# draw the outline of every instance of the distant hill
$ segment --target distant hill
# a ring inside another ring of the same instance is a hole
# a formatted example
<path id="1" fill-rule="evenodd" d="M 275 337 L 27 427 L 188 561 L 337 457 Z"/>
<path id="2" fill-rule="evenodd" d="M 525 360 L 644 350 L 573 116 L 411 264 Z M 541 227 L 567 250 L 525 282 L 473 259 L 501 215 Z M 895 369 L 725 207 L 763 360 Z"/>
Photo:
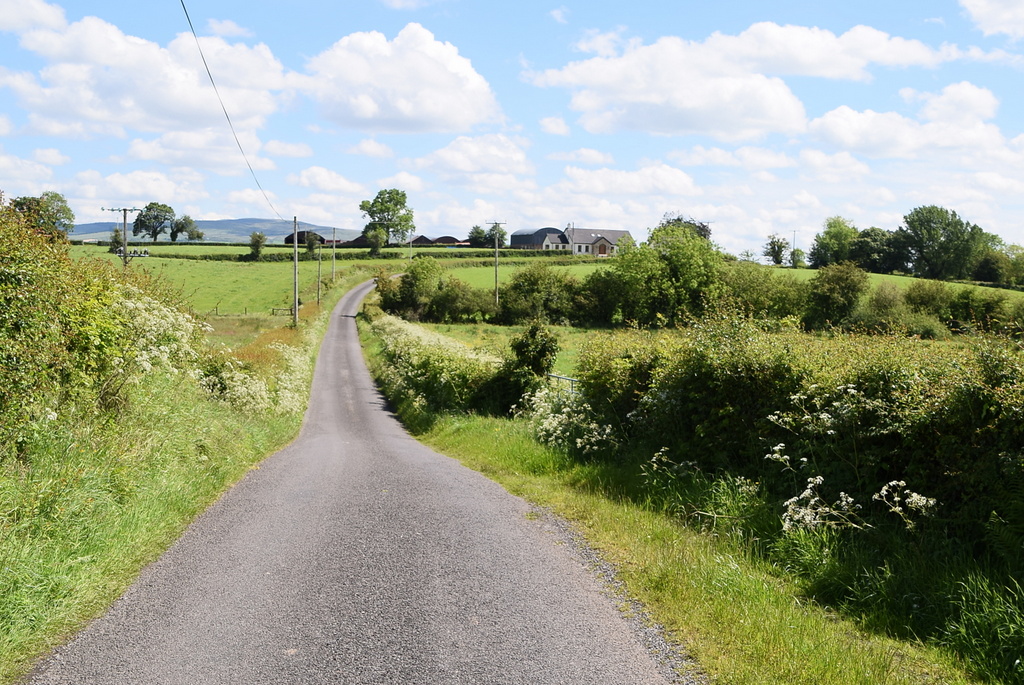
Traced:
<path id="1" fill-rule="evenodd" d="M 196 220 L 195 223 L 204 234 L 204 241 L 247 243 L 252 232 L 261 232 L 266 236 L 269 243 L 281 243 L 293 230 L 293 222 L 271 219 L 245 218 L 222 220 Z M 77 224 L 69 237 L 75 240 L 109 240 L 115 224 L 120 226 L 120 222 L 111 221 Z M 330 240 L 334 228 L 299 222 L 298 231 L 313 231 Z M 351 240 L 362 233 L 358 230 L 337 228 L 336 235 L 338 240 Z M 170 242 L 169 236 L 162 234 L 158 242 Z M 130 235 L 131 225 L 129 222 L 129 240 L 134 238 Z M 183 235 L 178 242 L 185 242 Z"/>

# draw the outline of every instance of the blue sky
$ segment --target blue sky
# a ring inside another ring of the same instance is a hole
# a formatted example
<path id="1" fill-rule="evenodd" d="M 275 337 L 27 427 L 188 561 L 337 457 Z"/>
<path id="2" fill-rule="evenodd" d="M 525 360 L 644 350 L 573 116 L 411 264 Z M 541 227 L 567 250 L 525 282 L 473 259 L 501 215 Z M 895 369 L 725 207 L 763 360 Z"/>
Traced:
<path id="1" fill-rule="evenodd" d="M 420 234 L 465 236 L 473 225 L 502 220 L 508 230 L 565 225 L 629 230 L 640 240 L 669 211 L 709 222 L 715 242 L 733 253 L 760 251 L 769 234 L 777 233 L 806 249 L 829 216 L 842 215 L 860 227 L 897 228 L 908 211 L 927 203 L 945 206 L 1010 242 L 1024 245 L 1024 5 L 1020 0 L 793 1 L 622 1 L 484 3 L 476 0 L 363 0 L 357 3 L 227 1 L 185 2 L 241 144 L 270 202 L 259 191 L 225 120 L 179 0 L 154 3 L 0 0 L 0 188 L 8 198 L 54 190 L 65 194 L 80 223 L 112 220 L 102 208 L 161 202 L 197 219 L 292 216 L 316 224 L 361 230 L 360 202 L 391 186 L 407 192 Z"/>

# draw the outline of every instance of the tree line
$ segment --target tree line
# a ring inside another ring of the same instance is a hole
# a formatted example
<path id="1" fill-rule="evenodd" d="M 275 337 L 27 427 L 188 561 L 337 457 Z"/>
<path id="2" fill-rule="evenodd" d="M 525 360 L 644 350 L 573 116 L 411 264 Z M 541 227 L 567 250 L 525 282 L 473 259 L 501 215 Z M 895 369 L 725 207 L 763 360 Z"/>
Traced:
<path id="1" fill-rule="evenodd" d="M 795 267 L 805 266 L 805 257 L 811 268 L 819 268 L 843 262 L 851 262 L 866 271 L 874 273 L 902 273 L 935 280 L 968 280 L 1006 285 L 1024 285 L 1024 248 L 1018 245 L 1007 245 L 1001 238 L 962 218 L 954 211 L 938 206 L 930 205 L 916 208 L 904 216 L 902 226 L 891 231 L 876 227 L 860 230 L 848 219 L 838 216 L 829 217 L 816 237 L 808 254 L 794 247 L 780 234 L 770 234 L 761 254 L 777 266 L 787 263 Z"/>

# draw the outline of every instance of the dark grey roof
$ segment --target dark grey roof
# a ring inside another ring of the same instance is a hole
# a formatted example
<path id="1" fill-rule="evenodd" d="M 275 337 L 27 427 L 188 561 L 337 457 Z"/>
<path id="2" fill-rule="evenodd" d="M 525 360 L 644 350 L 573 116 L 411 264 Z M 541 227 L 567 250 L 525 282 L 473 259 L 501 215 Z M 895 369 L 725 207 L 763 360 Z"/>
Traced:
<path id="1" fill-rule="evenodd" d="M 632 235 L 626 230 L 600 229 L 594 229 L 579 227 L 567 229 L 571 239 L 574 243 L 581 244 L 592 244 L 596 242 L 601 238 L 608 240 L 611 244 L 616 245 L 621 238 Z"/>
<path id="2" fill-rule="evenodd" d="M 510 246 L 538 245 L 543 243 L 547 235 L 552 234 L 562 234 L 561 230 L 553 227 L 546 227 L 537 229 L 521 229 L 512 233 L 510 237 Z"/>

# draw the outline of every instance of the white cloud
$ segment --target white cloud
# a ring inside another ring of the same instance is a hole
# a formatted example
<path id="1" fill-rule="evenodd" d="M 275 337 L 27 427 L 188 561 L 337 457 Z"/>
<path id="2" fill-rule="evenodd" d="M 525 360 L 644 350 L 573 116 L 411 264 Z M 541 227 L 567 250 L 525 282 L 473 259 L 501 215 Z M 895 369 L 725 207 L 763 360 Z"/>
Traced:
<path id="1" fill-rule="evenodd" d="M 172 205 L 196 201 L 208 197 L 201 184 L 201 179 L 191 172 L 183 172 L 180 176 L 156 171 L 135 171 L 124 173 L 116 173 L 104 176 L 94 171 L 89 171 L 78 174 L 73 185 L 75 195 L 99 199 L 107 206 L 121 207 L 134 205 L 140 207 L 151 201 L 156 201 Z"/>
<path id="2" fill-rule="evenodd" d="M 801 132 L 806 124 L 803 105 L 782 80 L 732 66 L 724 69 L 719 57 L 706 52 L 703 46 L 669 36 L 651 45 L 630 47 L 621 57 L 600 57 L 572 63 L 561 69 L 552 69 L 526 77 L 539 87 L 563 87 L 572 90 L 571 108 L 581 113 L 581 123 L 588 132 L 608 133 L 620 130 L 638 130 L 653 133 L 678 134 L 703 133 L 727 140 L 754 139 L 770 132 L 793 133 Z"/>
<path id="3" fill-rule="evenodd" d="M 565 136 L 570 134 L 570 129 L 562 117 L 547 117 L 540 120 L 541 128 L 543 132 L 553 135 Z"/>
<path id="4" fill-rule="evenodd" d="M 662 163 L 658 163 L 633 171 L 610 169 L 587 170 L 576 167 L 565 168 L 566 180 L 558 184 L 560 188 L 568 192 L 596 195 L 648 195 L 693 196 L 702 193 L 691 177 L 681 170 Z"/>
<path id="5" fill-rule="evenodd" d="M 13 125 L 9 119 L 6 116 L 0 115 L 0 136 L 6 136 L 11 134 L 13 130 Z"/>
<path id="6" fill-rule="evenodd" d="M 341 39 L 330 48 L 308 61 L 309 76 L 296 79 L 297 86 L 320 103 L 326 116 L 336 123 L 366 130 L 406 132 L 447 131 L 465 131 L 479 124 L 500 120 L 500 110 L 488 83 L 457 50 L 453 44 L 438 42 L 430 32 L 418 24 L 410 23 L 391 42 L 380 32 L 355 33 Z"/>
<path id="7" fill-rule="evenodd" d="M 1024 182 L 1018 178 L 1011 178 L 997 172 L 977 172 L 972 175 L 973 181 L 978 185 L 1000 194 L 1009 194 L 1020 195 L 1024 194 Z"/>
<path id="8" fill-rule="evenodd" d="M 796 165 L 796 161 L 785 153 L 766 148 L 746 146 L 730 150 L 719 148 L 706 148 L 702 146 L 696 146 L 688 151 L 678 151 L 669 154 L 669 158 L 685 166 L 712 166 L 743 167 L 749 169 L 766 169 L 791 167 Z"/>
<path id="9" fill-rule="evenodd" d="M 26 184 L 31 184 L 51 179 L 52 172 L 49 166 L 12 155 L 6 154 L 0 149 L 0 186 L 6 193 L 11 192 L 13 188 L 20 188 Z"/>
<path id="10" fill-rule="evenodd" d="M 847 183 L 855 178 L 869 174 L 871 170 L 869 166 L 853 157 L 849 152 L 842 152 L 831 155 L 819 150 L 807 149 L 800 152 L 800 160 L 804 167 L 809 178 L 830 183 Z"/>
<path id="11" fill-rule="evenodd" d="M 917 100 L 926 103 L 920 112 L 922 120 L 969 124 L 979 120 L 987 120 L 995 117 L 1000 102 L 989 89 L 976 86 L 966 81 L 946 86 L 940 94 L 928 93 L 920 93 L 912 89 L 904 89 L 900 91 L 901 95 L 909 101 Z"/>
<path id="12" fill-rule="evenodd" d="M 298 158 L 311 157 L 314 153 L 310 145 L 303 143 L 291 143 L 275 140 L 270 140 L 264 145 L 263 150 L 266 154 L 282 157 Z"/>
<path id="13" fill-rule="evenodd" d="M 742 66 L 749 70 L 781 75 L 800 75 L 839 79 L 870 80 L 869 66 L 876 64 L 893 67 L 919 66 L 932 67 L 964 55 L 952 45 L 935 50 L 919 41 L 895 37 L 872 27 L 859 25 L 838 36 L 830 31 L 818 28 L 760 22 L 735 36 L 716 33 L 709 37 L 701 47 L 722 63 Z"/>
<path id="14" fill-rule="evenodd" d="M 71 158 L 63 154 L 58 150 L 54 148 L 42 148 L 34 151 L 33 156 L 34 160 L 40 163 L 50 166 L 61 166 L 70 162 Z"/>
<path id="15" fill-rule="evenodd" d="M 810 123 L 810 131 L 818 137 L 846 149 L 875 157 L 914 158 L 928 150 L 960 150 L 973 155 L 998 152 L 1005 149 L 1005 141 L 997 126 L 985 122 L 995 114 L 998 102 L 989 90 L 965 82 L 947 86 L 939 95 L 903 90 L 904 97 L 924 101 L 919 120 L 910 119 L 894 112 L 881 113 L 870 110 L 858 112 L 844 104 Z"/>
<path id="16" fill-rule="evenodd" d="M 447 146 L 415 161 L 419 168 L 430 168 L 448 176 L 477 173 L 532 174 L 535 170 L 526 153 L 527 141 L 502 134 L 490 134 L 477 137 L 460 136 Z"/>
<path id="17" fill-rule="evenodd" d="M 209 19 L 208 24 L 209 32 L 215 35 L 226 37 L 247 37 L 252 35 L 252 31 L 240 26 L 232 20 L 225 20 Z"/>
<path id="18" fill-rule="evenodd" d="M 578 51 L 590 54 L 595 54 L 601 57 L 615 57 L 621 49 L 630 43 L 621 35 L 626 31 L 625 27 L 620 27 L 612 31 L 604 32 L 593 30 L 585 31 L 585 36 L 573 46 Z"/>
<path id="19" fill-rule="evenodd" d="M 215 128 L 200 128 L 193 131 L 170 132 L 152 140 L 134 139 L 129 146 L 128 156 L 133 159 L 206 168 L 220 174 L 232 176 L 246 174 L 249 165 L 256 170 L 270 170 L 277 167 L 272 160 L 257 155 L 262 145 L 255 134 L 239 131 L 239 140 L 247 155 L 243 157 L 235 140 L 225 127 Z"/>
<path id="20" fill-rule="evenodd" d="M 120 29 L 96 17 L 87 17 L 65 27 L 33 30 L 22 35 L 22 46 L 50 63 L 37 74 L 0 71 L 0 85 L 10 89 L 22 108 L 30 111 L 31 129 L 48 134 L 83 137 L 98 135 L 125 135 L 127 129 L 146 131 L 190 130 L 198 126 L 223 125 L 223 116 L 214 91 L 209 84 L 192 36 L 179 35 L 166 49 L 152 42 L 124 34 Z M 220 38 L 201 38 L 208 60 L 217 65 L 218 85 L 237 128 L 257 128 L 278 106 L 271 89 L 284 87 L 284 72 L 266 46 L 230 45 Z"/>
<path id="21" fill-rule="evenodd" d="M 609 165 L 614 163 L 613 155 L 589 148 L 582 148 L 577 150 L 569 152 L 562 152 L 549 154 L 547 158 L 551 160 L 573 162 L 596 165 L 601 164 Z"/>
<path id="22" fill-rule="evenodd" d="M 1024 6 L 1017 0 L 960 0 L 960 4 L 967 12 L 970 17 L 986 36 L 997 34 L 1005 34 L 1015 38 L 1024 37 Z"/>
<path id="23" fill-rule="evenodd" d="M 568 8 L 563 6 L 551 11 L 549 14 L 555 21 L 561 24 L 565 24 L 568 23 L 568 16 L 570 12 Z"/>
<path id="24" fill-rule="evenodd" d="M 382 187 L 393 188 L 400 188 L 407 191 L 417 192 L 421 191 L 426 187 L 423 179 L 413 174 L 404 171 L 386 178 L 378 179 L 377 183 Z"/>
<path id="25" fill-rule="evenodd" d="M 0 31 L 22 32 L 39 28 L 59 30 L 67 25 L 63 8 L 49 4 L 41 0 L 6 0 L 0 8 Z"/>
<path id="26" fill-rule="evenodd" d="M 362 184 L 352 181 L 333 171 L 320 166 L 314 166 L 304 170 L 298 174 L 293 174 L 288 177 L 288 183 L 322 191 L 351 194 L 360 194 L 366 191 Z"/>
<path id="27" fill-rule="evenodd" d="M 375 158 L 389 158 L 394 156 L 394 151 L 387 145 L 379 142 L 373 139 L 364 139 L 346 151 L 351 154 L 362 155 Z"/>

